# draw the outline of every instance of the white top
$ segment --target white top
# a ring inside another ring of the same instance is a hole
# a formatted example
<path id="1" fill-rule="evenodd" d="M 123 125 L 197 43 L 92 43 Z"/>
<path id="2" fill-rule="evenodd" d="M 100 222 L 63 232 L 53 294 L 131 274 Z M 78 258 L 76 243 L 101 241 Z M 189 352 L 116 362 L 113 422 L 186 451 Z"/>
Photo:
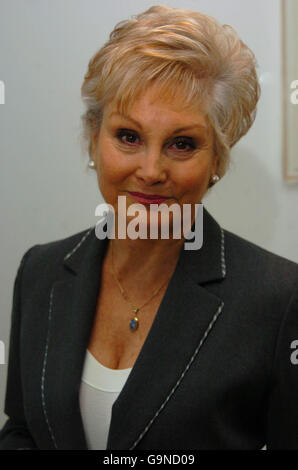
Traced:
<path id="1" fill-rule="evenodd" d="M 88 449 L 93 450 L 106 450 L 109 429 L 110 425 L 112 405 L 117 398 L 125 383 L 132 368 L 122 369 L 111 369 L 104 366 L 96 360 L 94 356 L 87 349 L 84 364 L 79 394 L 80 408 Z"/>

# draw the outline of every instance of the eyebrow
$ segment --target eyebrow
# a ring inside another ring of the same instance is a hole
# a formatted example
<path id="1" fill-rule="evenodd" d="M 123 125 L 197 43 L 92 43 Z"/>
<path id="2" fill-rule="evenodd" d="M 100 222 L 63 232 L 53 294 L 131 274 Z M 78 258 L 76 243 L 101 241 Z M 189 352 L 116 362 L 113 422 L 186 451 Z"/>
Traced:
<path id="1" fill-rule="evenodd" d="M 111 113 L 110 116 L 111 117 L 114 115 L 120 116 L 132 122 L 143 131 L 143 129 L 140 123 L 133 118 L 131 116 L 119 113 L 115 111 Z M 196 128 L 206 130 L 206 126 L 201 124 L 196 124 L 188 126 L 179 128 L 174 131 L 173 134 L 180 133 L 180 132 Z"/>

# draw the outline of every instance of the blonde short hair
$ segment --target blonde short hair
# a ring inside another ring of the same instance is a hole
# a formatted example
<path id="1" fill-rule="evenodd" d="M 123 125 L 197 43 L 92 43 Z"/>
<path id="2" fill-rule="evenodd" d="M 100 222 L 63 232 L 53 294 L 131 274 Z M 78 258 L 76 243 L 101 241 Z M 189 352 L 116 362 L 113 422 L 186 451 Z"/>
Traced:
<path id="1" fill-rule="evenodd" d="M 252 127 L 256 114 L 256 106 L 261 92 L 256 71 L 257 62 L 254 54 L 242 41 L 235 30 L 229 25 L 222 25 L 212 17 L 192 10 L 172 8 L 168 6 L 151 6 L 147 11 L 117 23 L 108 40 L 103 46 L 90 60 L 81 90 L 83 100 L 87 109 L 82 116 L 83 126 L 83 135 L 88 143 L 90 154 L 92 132 L 100 127 L 104 107 L 107 102 L 114 99 L 120 113 L 126 113 L 135 100 L 153 83 L 158 85 L 161 96 L 165 99 L 174 99 L 186 107 L 203 107 L 214 136 L 214 152 L 219 156 L 217 174 L 222 177 L 226 170 L 231 148 Z"/>

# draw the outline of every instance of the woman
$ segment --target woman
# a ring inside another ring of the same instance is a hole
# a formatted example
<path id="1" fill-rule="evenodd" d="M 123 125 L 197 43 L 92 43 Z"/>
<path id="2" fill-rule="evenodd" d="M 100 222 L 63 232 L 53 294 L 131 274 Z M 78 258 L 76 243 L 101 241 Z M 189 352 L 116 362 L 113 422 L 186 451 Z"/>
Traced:
<path id="1" fill-rule="evenodd" d="M 26 252 L 21 262 L 15 282 L 5 409 L 8 419 L 0 434 L 0 449 L 259 449 L 266 445 L 268 449 L 298 449 L 298 373 L 294 343 L 298 338 L 298 265 L 271 253 L 221 228 L 204 208 L 203 219 L 203 246 L 195 250 L 184 250 L 185 234 L 179 238 L 173 237 L 174 215 L 170 217 L 169 238 L 98 238 L 93 228 L 59 241 L 35 246 Z M 118 204 L 118 196 L 125 197 L 127 225 L 133 220 L 128 209 L 135 203 L 141 203 L 139 228 L 150 228 L 153 203 L 169 206 L 174 202 L 181 210 L 190 205 L 192 227 L 196 222 L 196 208 L 208 191 L 227 171 L 230 148 L 249 130 L 254 120 L 259 94 L 255 57 L 232 28 L 198 12 L 155 6 L 143 13 L 116 26 L 107 42 L 91 60 L 81 90 L 87 109 L 83 117 L 90 158 L 89 166 L 95 170 L 103 198 L 115 212 L 115 219 L 124 223 Z M 159 216 L 156 227 L 161 229 L 163 219 Z"/>

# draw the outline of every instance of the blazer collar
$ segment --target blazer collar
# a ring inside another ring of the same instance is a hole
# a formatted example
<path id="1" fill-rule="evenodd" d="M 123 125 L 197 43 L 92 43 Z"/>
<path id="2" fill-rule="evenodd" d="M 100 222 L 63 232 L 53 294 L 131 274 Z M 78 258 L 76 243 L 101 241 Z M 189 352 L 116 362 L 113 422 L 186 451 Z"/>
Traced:
<path id="1" fill-rule="evenodd" d="M 224 248 L 224 231 L 204 206 L 203 209 L 203 246 L 198 250 L 186 250 L 182 249 L 178 263 L 180 264 L 181 268 L 186 270 L 194 281 L 200 284 L 225 278 L 226 270 Z M 78 273 L 82 266 L 82 262 L 86 252 L 89 251 L 91 259 L 101 259 L 105 252 L 108 244 L 108 239 L 100 240 L 96 238 L 94 226 L 85 233 L 85 234 L 74 248 L 64 257 L 64 265 L 70 268 L 74 273 Z"/>
<path id="2" fill-rule="evenodd" d="M 222 229 L 204 207 L 203 247 L 199 250 L 182 250 L 179 260 L 145 342 L 126 382 L 113 406 L 108 440 L 107 449 L 133 449 L 141 444 L 151 427 L 181 383 L 185 374 L 198 355 L 223 308 L 223 301 L 201 285 L 225 278 L 224 242 Z M 51 315 L 49 315 L 49 343 L 44 378 L 44 388 L 48 401 L 44 403 L 44 413 L 46 417 L 53 447 L 63 449 L 86 449 L 87 445 L 79 406 L 79 391 L 85 356 L 91 333 L 100 283 L 101 265 L 109 240 L 98 240 L 92 227 L 84 236 L 76 246 L 64 257 L 65 276 L 54 284 L 51 294 Z M 63 371 L 63 383 L 61 383 L 61 371 Z M 60 419 L 67 414 L 67 420 Z"/>

